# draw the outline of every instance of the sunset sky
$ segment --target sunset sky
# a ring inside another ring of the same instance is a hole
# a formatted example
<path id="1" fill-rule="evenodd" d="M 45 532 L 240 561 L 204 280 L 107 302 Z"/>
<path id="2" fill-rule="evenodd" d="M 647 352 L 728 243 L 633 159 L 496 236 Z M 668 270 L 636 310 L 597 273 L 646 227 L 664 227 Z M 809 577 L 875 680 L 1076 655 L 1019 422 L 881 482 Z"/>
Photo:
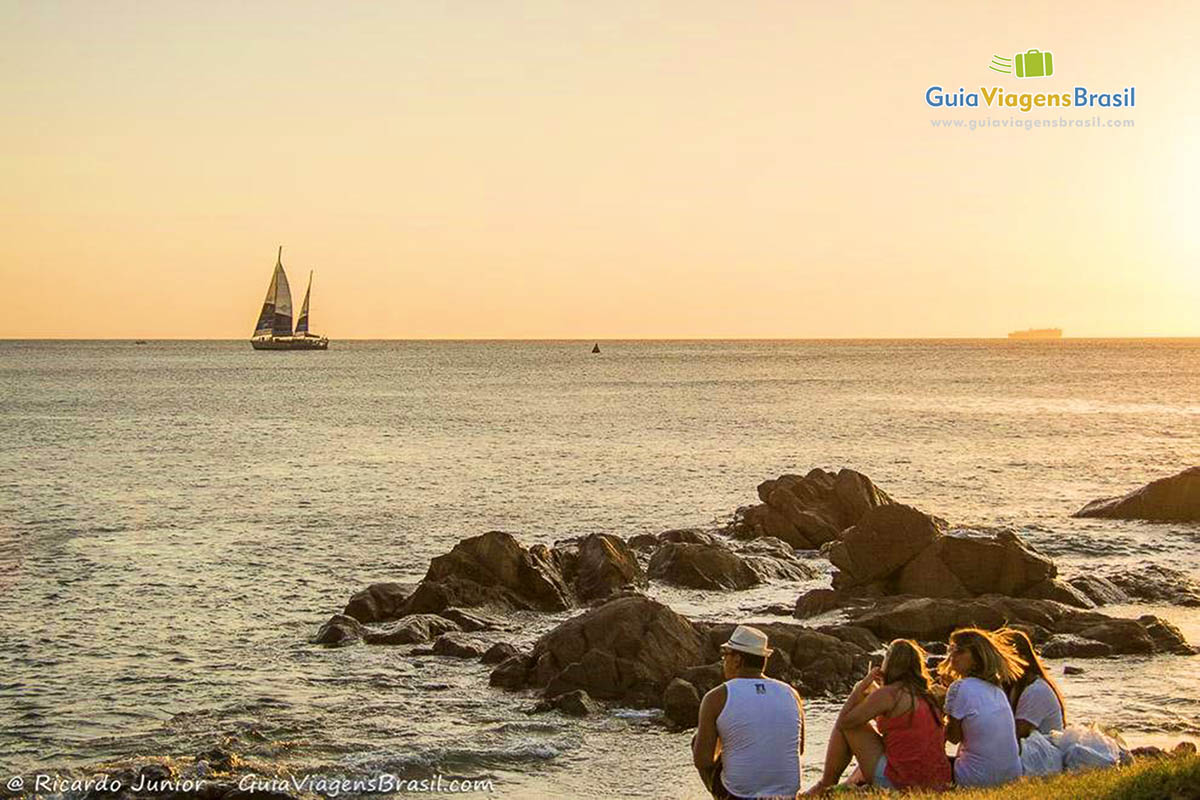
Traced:
<path id="1" fill-rule="evenodd" d="M 1018 328 L 1060 326 L 1071 336 L 1200 336 L 1200 5 L 1162 2 L 1077 4 L 1070 14 L 1054 3 L 554 2 L 0 2 L 0 278 L 4 286 L 0 337 L 249 338 L 281 243 L 298 306 L 308 270 L 316 269 L 312 328 L 333 338 L 988 337 Z M 1133 109 L 932 109 L 924 101 L 929 86 L 1035 92 L 1138 90 Z M 934 129 L 931 119 L 1090 119 L 1133 119 L 1133 128 Z M 989 60 L 1032 48 L 1053 51 L 1055 75 L 1025 80 L 988 71 Z"/>

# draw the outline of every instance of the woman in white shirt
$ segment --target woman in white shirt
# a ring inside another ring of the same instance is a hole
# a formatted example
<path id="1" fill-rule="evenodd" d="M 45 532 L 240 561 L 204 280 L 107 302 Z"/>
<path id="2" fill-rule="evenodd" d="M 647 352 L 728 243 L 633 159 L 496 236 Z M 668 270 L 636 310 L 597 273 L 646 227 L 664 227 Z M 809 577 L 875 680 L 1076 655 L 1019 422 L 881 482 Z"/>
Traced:
<path id="1" fill-rule="evenodd" d="M 1046 734 L 1065 728 L 1065 704 L 1060 691 L 1040 660 L 1027 634 L 1019 630 L 1007 629 L 1001 632 L 1004 640 L 1011 645 L 1025 665 L 1022 672 L 1008 688 L 1009 701 L 1014 710 L 1017 739 L 1025 739 L 1034 729 Z"/>
<path id="2" fill-rule="evenodd" d="M 958 629 L 950 636 L 948 653 L 938 670 L 944 678 L 953 680 L 947 691 L 945 709 L 947 717 L 946 740 L 959 745 L 953 766 L 955 783 L 965 786 L 990 786 L 1021 778 L 1022 769 L 1013 713 L 1003 686 L 1014 682 L 1024 666 L 1011 646 L 997 635 L 980 629 Z"/>

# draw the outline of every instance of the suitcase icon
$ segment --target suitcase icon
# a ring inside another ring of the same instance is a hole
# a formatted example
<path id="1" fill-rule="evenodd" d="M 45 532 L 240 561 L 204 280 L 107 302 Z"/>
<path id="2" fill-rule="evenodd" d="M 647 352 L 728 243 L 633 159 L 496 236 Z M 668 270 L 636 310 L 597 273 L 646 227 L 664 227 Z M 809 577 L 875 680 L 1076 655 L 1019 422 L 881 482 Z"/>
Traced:
<path id="1" fill-rule="evenodd" d="M 1031 49 L 1024 53 L 1015 54 L 1015 73 L 1018 78 L 1047 77 L 1053 75 L 1053 65 L 1052 54 L 1048 51 L 1042 52 L 1035 49 Z"/>

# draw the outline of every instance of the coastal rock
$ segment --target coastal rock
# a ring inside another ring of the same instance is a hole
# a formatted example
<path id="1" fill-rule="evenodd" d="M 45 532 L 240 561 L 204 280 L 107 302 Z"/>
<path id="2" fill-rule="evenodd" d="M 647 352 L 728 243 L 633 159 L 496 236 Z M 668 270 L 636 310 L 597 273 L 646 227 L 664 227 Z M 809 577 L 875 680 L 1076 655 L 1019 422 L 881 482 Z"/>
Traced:
<path id="1" fill-rule="evenodd" d="M 650 560 L 648 571 L 649 576 L 678 586 L 699 589 L 746 589 L 763 582 L 758 573 L 744 560 L 724 545 L 713 544 L 665 543 L 656 550 Z"/>
<path id="2" fill-rule="evenodd" d="M 1045 658 L 1058 658 L 1079 657 L 1083 658 L 1104 657 L 1112 654 L 1113 648 L 1108 644 L 1070 634 L 1054 634 L 1040 646 L 1041 656 Z"/>
<path id="3" fill-rule="evenodd" d="M 719 544 L 721 540 L 712 534 L 696 528 L 676 529 L 664 531 L 656 535 L 657 544 L 673 543 L 682 544 Z"/>
<path id="4" fill-rule="evenodd" d="M 343 614 L 335 614 L 323 625 L 311 641 L 316 644 L 322 644 L 337 647 L 353 644 L 363 638 L 365 630 L 357 619 Z"/>
<path id="5" fill-rule="evenodd" d="M 464 632 L 473 632 L 497 630 L 504 627 L 504 623 L 496 618 L 470 612 L 460 608 L 450 607 L 437 612 L 437 615 L 453 622 Z"/>
<path id="6" fill-rule="evenodd" d="M 967 600 L 936 598 L 894 598 L 853 618 L 851 624 L 869 629 L 882 639 L 911 638 L 922 640 L 942 640 L 959 627 L 977 627 L 995 629 L 1005 626 L 1020 627 L 1030 633 L 1035 643 L 1046 641 L 1052 634 L 1069 634 L 1111 646 L 1113 654 L 1160 653 L 1190 654 L 1194 652 L 1177 628 L 1160 618 L 1147 615 L 1136 620 L 1110 617 L 1098 612 L 1078 610 L 1052 601 L 989 595 Z"/>
<path id="7" fill-rule="evenodd" d="M 578 599 L 585 602 L 609 596 L 628 586 L 642 587 L 647 584 L 646 576 L 633 551 L 623 539 L 607 534 L 594 534 L 585 537 L 579 545 L 578 556 L 574 569 L 573 586 Z"/>
<path id="8" fill-rule="evenodd" d="M 1017 535 L 1009 531 L 1001 531 L 993 535 L 978 535 L 966 531 L 940 537 L 936 544 L 937 556 L 961 585 L 971 595 L 998 594 L 1021 597 L 1028 588 L 1056 577 L 1056 568 L 1051 560 L 1024 544 Z M 924 594 L 910 591 L 903 584 L 899 588 L 901 593 Z"/>
<path id="9" fill-rule="evenodd" d="M 405 604 L 404 614 L 439 612 L 451 606 L 466 607 L 493 605 L 503 608 L 548 611 L 561 611 L 573 606 L 572 593 L 563 577 L 558 555 L 540 544 L 525 549 L 511 534 L 493 531 L 460 541 L 449 553 L 433 558 L 424 579 Z"/>
<path id="10" fill-rule="evenodd" d="M 1114 519 L 1137 519 L 1162 522 L 1200 522 L 1200 466 L 1194 466 L 1173 476 L 1154 481 L 1121 497 L 1105 498 L 1092 501 L 1075 513 L 1074 517 L 1096 517 Z"/>
<path id="11" fill-rule="evenodd" d="M 1023 591 L 1023 596 L 1032 599 L 1042 599 L 1051 600 L 1078 608 L 1087 609 L 1095 608 L 1097 604 L 1082 591 L 1071 584 L 1057 579 L 1050 579 L 1036 584 Z"/>
<path id="12" fill-rule="evenodd" d="M 1130 602 L 1129 596 L 1115 584 L 1102 576 L 1091 574 L 1069 578 L 1068 583 L 1087 597 L 1097 606 L 1112 604 L 1124 604 Z"/>
<path id="13" fill-rule="evenodd" d="M 698 714 L 701 698 L 695 686 L 682 678 L 675 678 L 668 685 L 663 695 L 662 704 L 666 718 L 679 728 L 684 729 L 695 727 L 698 723 Z"/>
<path id="14" fill-rule="evenodd" d="M 793 614 L 796 618 L 803 619 L 825 613 L 843 607 L 843 597 L 839 592 L 828 588 L 815 588 L 807 591 L 800 595 L 797 600 Z"/>
<path id="15" fill-rule="evenodd" d="M 637 551 L 651 551 L 657 548 L 660 542 L 657 536 L 653 534 L 639 534 L 632 537 L 628 540 L 628 545 L 633 549 Z"/>
<path id="16" fill-rule="evenodd" d="M 869 509 L 856 524 L 842 532 L 840 540 L 833 543 L 828 552 L 829 559 L 840 571 L 834 582 L 834 589 L 843 589 L 883 579 L 899 569 L 937 539 L 941 534 L 941 527 L 933 517 L 909 506 L 897 504 L 886 504 Z"/>
<path id="17" fill-rule="evenodd" d="M 577 717 L 585 717 L 602 713 L 603 709 L 583 690 L 574 690 L 541 701 L 532 708 L 531 713 L 542 713 L 552 710 L 557 710 L 568 716 Z"/>
<path id="18" fill-rule="evenodd" d="M 853 470 L 843 469 L 836 474 L 820 469 L 814 469 L 804 476 L 786 474 L 758 485 L 758 495 L 763 504 L 740 509 L 728 530 L 735 538 L 750 539 L 771 535 L 798 549 L 815 549 L 824 543 L 838 538 L 844 529 L 857 523 L 865 513 L 874 508 L 893 503 L 891 499 L 865 476 Z"/>
<path id="19" fill-rule="evenodd" d="M 519 655 L 519 651 L 511 644 L 504 642 L 500 642 L 494 644 L 485 651 L 481 657 L 482 664 L 497 665 L 509 659 Z"/>
<path id="20" fill-rule="evenodd" d="M 367 631 L 363 637 L 366 644 L 379 645 L 399 645 L 429 642 L 445 633 L 459 630 L 458 626 L 452 621 L 433 614 L 417 614 L 404 617 L 399 621 L 379 630 Z"/>
<path id="21" fill-rule="evenodd" d="M 1104 577 L 1130 598 L 1151 603 L 1163 603 L 1191 607 L 1200 606 L 1200 586 L 1185 572 L 1168 568 L 1152 563 L 1145 562 L 1132 568 L 1106 573 Z"/>
<path id="22" fill-rule="evenodd" d="M 847 632 L 832 628 L 825 632 L 790 623 L 760 623 L 754 625 L 768 635 L 770 646 L 774 651 L 766 666 L 765 674 L 796 686 L 804 696 L 845 693 L 849 691 L 870 663 L 869 652 L 853 640 L 861 638 L 861 632 Z M 727 640 L 735 627 L 735 623 L 697 624 L 705 632 L 705 661 L 718 660 L 720 645 Z"/>
<path id="23" fill-rule="evenodd" d="M 519 654 L 502 661 L 489 675 L 489 685 L 510 690 L 516 690 L 523 689 L 528 685 L 533 662 L 530 656 Z"/>
<path id="24" fill-rule="evenodd" d="M 534 685 L 544 687 L 547 697 L 582 688 L 595 698 L 620 701 L 636 707 L 652 707 L 659 702 L 668 683 L 685 668 L 701 663 L 702 638 L 691 623 L 665 605 L 640 595 L 623 595 L 565 621 L 537 641 L 532 652 L 533 668 L 531 678 Z"/>
<path id="25" fill-rule="evenodd" d="M 477 658 L 483 655 L 488 645 L 461 633 L 451 632 L 443 634 L 436 639 L 432 648 L 432 654 L 460 658 Z"/>
<path id="26" fill-rule="evenodd" d="M 411 589 L 398 583 L 385 582 L 373 584 L 352 596 L 342 613 L 364 623 L 383 622 L 398 618 L 403 605 L 408 598 Z"/>

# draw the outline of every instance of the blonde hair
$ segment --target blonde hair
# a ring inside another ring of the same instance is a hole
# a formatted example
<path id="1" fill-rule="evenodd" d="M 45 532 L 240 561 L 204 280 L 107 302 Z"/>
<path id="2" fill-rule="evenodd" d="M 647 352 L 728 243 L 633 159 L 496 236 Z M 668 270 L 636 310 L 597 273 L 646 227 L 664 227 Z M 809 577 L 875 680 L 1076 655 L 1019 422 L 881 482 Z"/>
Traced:
<path id="1" fill-rule="evenodd" d="M 1022 630 L 1005 628 L 998 632 L 1004 641 L 1012 645 L 1019 658 L 1025 662 L 1025 667 L 1011 687 L 1013 691 L 1011 701 L 1015 709 L 1016 701 L 1028 686 L 1039 678 L 1043 679 L 1049 686 L 1057 698 L 1065 726 L 1066 720 L 1065 704 L 1061 691 L 1041 661 L 1028 635 Z"/>
<path id="2" fill-rule="evenodd" d="M 942 724 L 942 705 L 934 690 L 934 684 L 926 662 L 926 653 L 915 641 L 908 639 L 895 639 L 889 645 L 885 659 L 886 667 L 882 678 L 884 685 L 898 684 L 910 693 L 914 701 L 914 712 L 917 698 L 925 699 L 929 704 L 936 722 Z"/>
<path id="3" fill-rule="evenodd" d="M 973 665 L 967 674 L 960 674 L 953 668 L 951 659 L 947 658 L 938 666 L 938 673 L 956 679 L 975 677 L 1001 687 L 1010 685 L 1022 675 L 1026 664 L 1009 642 L 996 633 L 976 628 L 964 628 L 953 631 L 949 639 L 950 645 L 957 650 L 970 652 Z"/>

